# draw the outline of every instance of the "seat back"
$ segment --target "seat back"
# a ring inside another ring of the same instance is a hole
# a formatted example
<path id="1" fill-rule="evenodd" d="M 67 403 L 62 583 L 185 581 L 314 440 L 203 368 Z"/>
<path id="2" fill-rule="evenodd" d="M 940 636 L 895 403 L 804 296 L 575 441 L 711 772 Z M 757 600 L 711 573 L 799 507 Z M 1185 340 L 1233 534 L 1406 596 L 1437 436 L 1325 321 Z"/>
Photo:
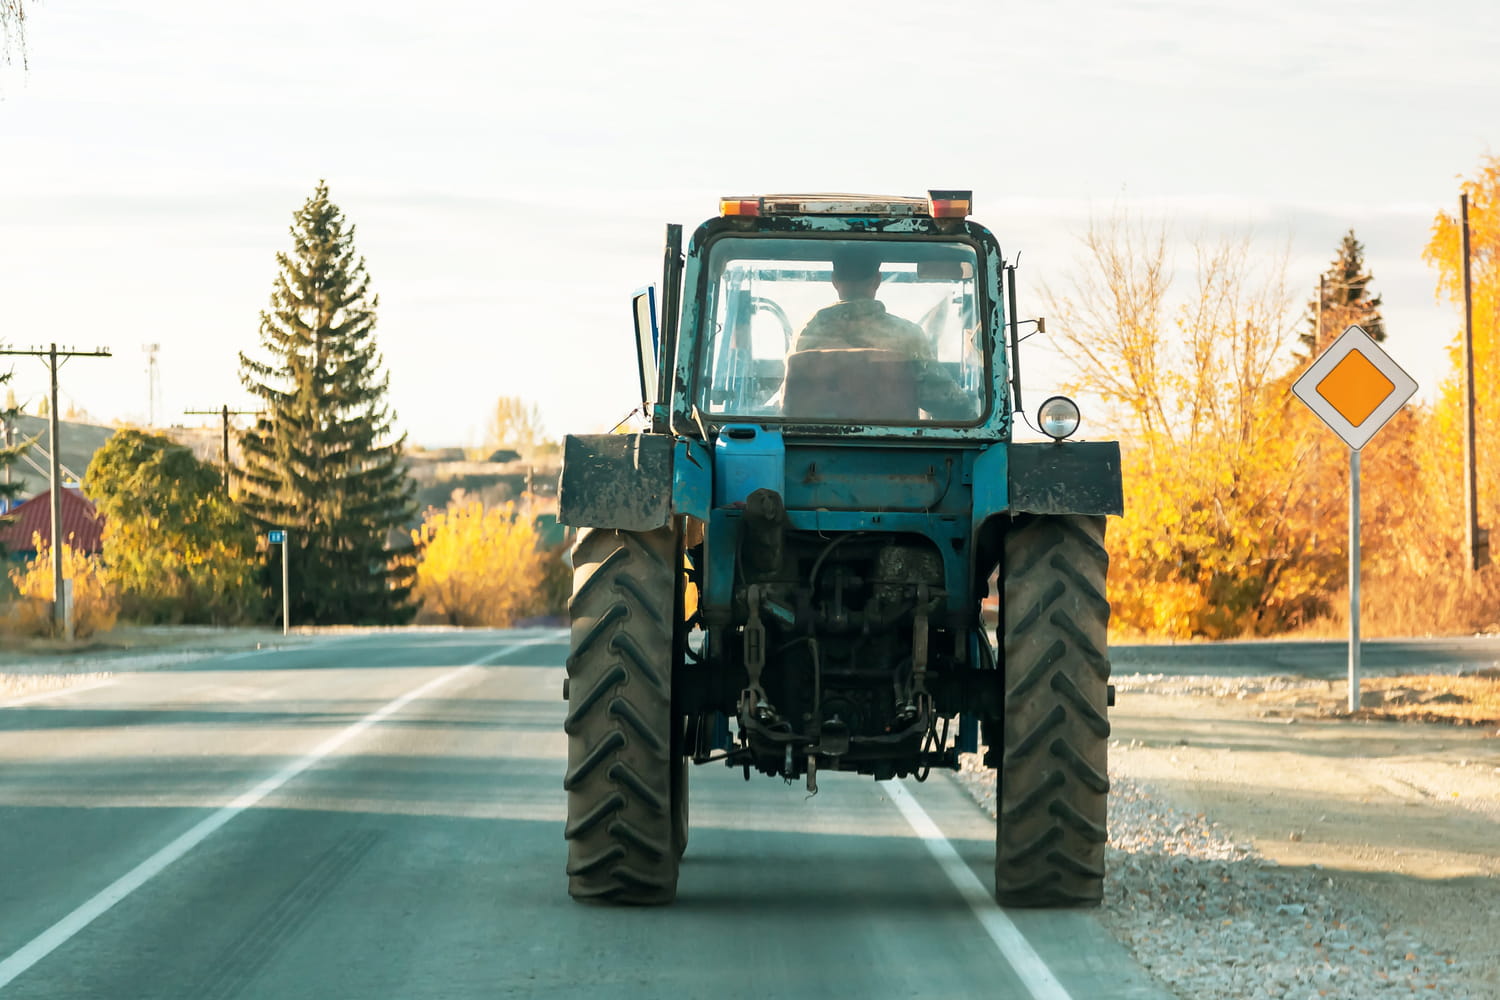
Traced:
<path id="1" fill-rule="evenodd" d="M 798 351 L 787 356 L 782 412 L 786 419 L 845 420 L 853 422 L 908 423 L 918 420 L 917 387 L 913 360 L 899 351 L 865 348 L 836 348 Z"/>

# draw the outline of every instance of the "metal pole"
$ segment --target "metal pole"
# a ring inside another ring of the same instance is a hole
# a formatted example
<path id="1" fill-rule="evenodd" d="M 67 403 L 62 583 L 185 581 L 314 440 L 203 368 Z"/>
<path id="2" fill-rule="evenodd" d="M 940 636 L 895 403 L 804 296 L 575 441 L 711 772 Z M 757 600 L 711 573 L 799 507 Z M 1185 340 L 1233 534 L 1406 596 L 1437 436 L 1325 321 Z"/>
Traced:
<path id="1" fill-rule="evenodd" d="M 1467 192 L 1460 195 L 1461 213 L 1461 246 L 1464 308 L 1464 357 L 1465 375 L 1464 448 L 1463 457 L 1466 483 L 1465 502 L 1466 509 L 1465 528 L 1466 547 L 1469 555 L 1468 572 L 1473 574 L 1489 560 L 1481 560 L 1482 534 L 1478 525 L 1477 490 L 1477 475 L 1475 457 L 1475 393 L 1470 246 L 1470 233 Z"/>
<path id="2" fill-rule="evenodd" d="M 222 408 L 222 450 L 223 472 L 223 487 L 226 498 L 229 494 L 230 484 L 229 428 L 229 411 L 226 403 Z"/>
<path id="3" fill-rule="evenodd" d="M 283 635 L 289 634 L 289 554 L 290 534 L 288 530 L 284 535 L 282 544 L 283 554 L 282 580 L 283 588 Z"/>
<path id="4" fill-rule="evenodd" d="M 220 416 L 221 420 L 222 450 L 223 467 L 222 472 L 222 482 L 225 495 L 229 495 L 231 470 L 229 446 L 230 432 L 229 420 L 231 416 L 240 415 L 259 415 L 265 412 L 260 410 L 255 411 L 229 410 L 228 404 L 222 404 L 220 410 L 206 411 L 193 410 L 183 411 L 186 415 L 197 415 Z"/>
<path id="5" fill-rule="evenodd" d="M 1322 350 L 1323 334 L 1323 306 L 1325 295 L 1326 275 L 1320 273 L 1319 280 L 1319 295 L 1316 310 L 1316 328 L 1313 348 L 1311 354 L 1314 358 L 1318 357 Z"/>
<path id="6" fill-rule="evenodd" d="M 6 414 L 0 423 L 3 423 L 3 448 L 7 450 L 13 446 L 13 428 L 8 414 Z M 7 487 L 12 485 L 12 477 L 11 464 L 7 463 L 4 468 L 4 483 Z"/>
<path id="7" fill-rule="evenodd" d="M 1350 449 L 1349 565 L 1350 623 L 1349 656 L 1348 667 L 1349 709 L 1351 713 L 1358 711 L 1360 706 L 1359 679 L 1360 675 L 1360 463 L 1360 450 Z"/>
<path id="8" fill-rule="evenodd" d="M 59 427 L 59 395 L 58 380 L 59 358 L 85 357 L 111 357 L 110 352 L 102 348 L 92 351 L 60 350 L 54 342 L 44 350 L 39 348 L 18 350 L 0 347 L 0 355 L 24 355 L 42 358 L 48 364 L 50 373 L 49 428 L 51 450 L 50 467 L 50 508 L 51 520 L 50 541 L 52 554 L 54 591 L 53 612 L 54 623 L 65 620 L 65 605 L 62 582 L 63 576 L 61 553 L 61 481 Z"/>
<path id="9" fill-rule="evenodd" d="M 63 562 L 61 550 L 61 498 L 59 414 L 58 361 L 57 345 L 53 343 L 49 347 L 47 357 L 50 370 L 49 430 L 51 451 L 50 460 L 50 510 L 51 528 L 50 537 L 54 590 L 53 620 L 56 625 L 63 625 L 66 614 L 63 584 Z"/>

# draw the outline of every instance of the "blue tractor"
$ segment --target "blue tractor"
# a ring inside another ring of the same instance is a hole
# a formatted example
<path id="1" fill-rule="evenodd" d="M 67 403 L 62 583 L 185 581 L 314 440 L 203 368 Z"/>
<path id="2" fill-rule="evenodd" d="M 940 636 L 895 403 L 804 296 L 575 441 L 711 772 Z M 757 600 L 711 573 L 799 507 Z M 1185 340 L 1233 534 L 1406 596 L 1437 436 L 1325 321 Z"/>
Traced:
<path id="1" fill-rule="evenodd" d="M 933 190 L 926 198 L 807 194 L 728 198 L 681 251 L 682 227 L 668 226 L 660 303 L 651 288 L 634 297 L 643 422 L 638 432 L 566 437 L 559 517 L 578 529 L 567 680 L 567 873 L 573 897 L 637 904 L 671 902 L 688 836 L 689 765 L 715 763 L 816 786 L 821 773 L 845 770 L 888 781 L 958 766 L 960 752 L 980 753 L 998 775 L 996 894 L 1007 906 L 1097 905 L 1105 876 L 1108 682 L 1105 517 L 1123 510 L 1118 443 L 1072 441 L 1079 409 L 1063 396 L 1042 403 L 1036 423 L 1049 440 L 1012 441 L 1013 416 L 1021 411 L 1014 273 L 990 230 L 969 220 L 970 192 Z M 993 641 L 982 608 L 993 580 L 999 607 Z"/>

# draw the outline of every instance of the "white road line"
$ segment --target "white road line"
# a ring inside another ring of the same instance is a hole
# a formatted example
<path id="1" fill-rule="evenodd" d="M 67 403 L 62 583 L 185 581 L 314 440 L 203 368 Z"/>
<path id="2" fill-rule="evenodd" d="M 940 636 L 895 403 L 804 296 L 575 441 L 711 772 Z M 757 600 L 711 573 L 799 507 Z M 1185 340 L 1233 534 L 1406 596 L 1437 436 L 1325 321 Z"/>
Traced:
<path id="1" fill-rule="evenodd" d="M 531 646 L 567 642 L 570 634 L 564 630 L 557 633 L 549 635 L 534 636 L 518 640 L 503 649 L 475 661 L 474 666 L 481 666 L 492 665 L 492 661 L 504 656 L 517 649 Z"/>
<path id="2" fill-rule="evenodd" d="M 74 910 L 0 963 L 0 990 L 64 944 L 115 905 L 186 854 L 222 826 L 364 731 L 417 700 L 467 673 L 517 649 L 553 640 L 548 636 L 516 642 L 475 662 L 451 671 L 427 682 L 399 697 L 324 742 L 312 751 L 250 789 L 191 828 Z"/>
<path id="3" fill-rule="evenodd" d="M 892 800 L 967 903 L 1034 1000 L 1073 1000 L 1070 995 L 1016 926 L 994 900 L 990 893 L 960 856 L 925 810 L 903 786 L 893 781 L 886 788 Z"/>
<path id="4" fill-rule="evenodd" d="M 96 689 L 117 683 L 117 678 L 107 678 L 90 683 L 53 689 L 48 691 L 20 697 L 0 702 L 0 709 L 12 708 L 52 699 L 64 695 Z"/>
<path id="5" fill-rule="evenodd" d="M 297 646 L 289 646 L 285 647 L 268 647 L 228 654 L 218 655 L 209 655 L 206 659 L 225 661 L 232 661 L 270 653 L 281 652 L 294 648 L 300 649 L 309 647 Z"/>

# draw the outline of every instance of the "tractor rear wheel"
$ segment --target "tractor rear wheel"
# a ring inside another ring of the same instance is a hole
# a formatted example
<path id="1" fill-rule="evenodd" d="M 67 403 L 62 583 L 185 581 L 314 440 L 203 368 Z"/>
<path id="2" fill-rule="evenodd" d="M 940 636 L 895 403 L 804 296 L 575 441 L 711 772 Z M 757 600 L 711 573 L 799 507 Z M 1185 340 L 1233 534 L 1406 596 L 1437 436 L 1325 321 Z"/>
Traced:
<path id="1" fill-rule="evenodd" d="M 574 591 L 570 606 L 572 630 L 568 663 L 569 701 L 565 729 L 569 737 L 568 769 L 563 784 L 568 793 L 567 824 L 569 893 L 576 898 L 635 904 L 664 904 L 675 899 L 679 856 L 675 830 L 679 780 L 671 696 L 679 544 L 676 530 L 670 526 L 646 532 L 586 528 L 574 552 Z"/>
<path id="2" fill-rule="evenodd" d="M 1106 641 L 1109 610 L 1105 589 L 1108 563 L 1103 517 L 1022 515 L 1013 520 L 1005 544 L 1003 614 L 1005 662 L 1002 766 L 998 775 L 996 893 L 1001 904 L 1032 907 L 1096 905 L 1102 900 L 1107 812 L 1108 662 Z"/>
<path id="3" fill-rule="evenodd" d="M 691 764 L 689 757 L 683 756 L 675 759 L 674 764 L 672 788 L 673 810 L 673 825 L 672 829 L 674 848 L 679 859 L 685 852 L 689 835 L 689 775 Z"/>

